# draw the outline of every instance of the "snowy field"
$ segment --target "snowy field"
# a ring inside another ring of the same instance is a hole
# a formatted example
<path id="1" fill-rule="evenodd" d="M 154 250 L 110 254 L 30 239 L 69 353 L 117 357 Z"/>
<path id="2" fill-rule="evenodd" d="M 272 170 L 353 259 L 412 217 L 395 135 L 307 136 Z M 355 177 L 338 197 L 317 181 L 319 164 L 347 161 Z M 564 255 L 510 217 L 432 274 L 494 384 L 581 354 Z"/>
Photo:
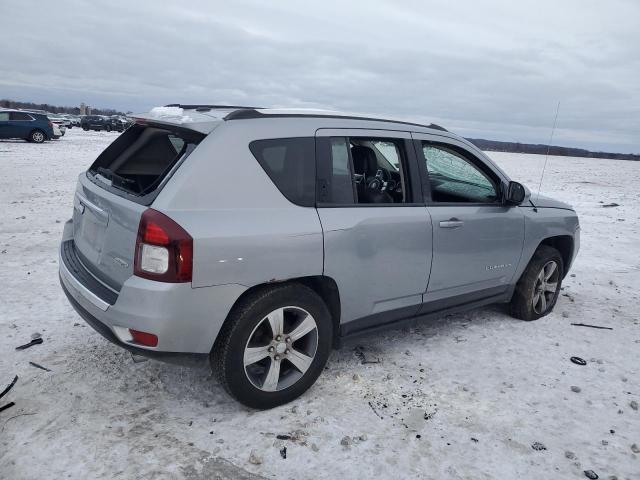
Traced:
<path id="1" fill-rule="evenodd" d="M 550 157 L 542 192 L 575 205 L 582 225 L 582 248 L 553 314 L 531 324 L 510 318 L 500 306 L 432 321 L 412 330 L 399 330 L 360 339 L 334 352 L 319 382 L 296 402 L 267 412 L 250 411 L 228 398 L 207 370 L 194 370 L 151 361 L 136 363 L 129 353 L 107 342 L 80 319 L 68 304 L 58 284 L 57 248 L 64 222 L 71 216 L 75 179 L 118 134 L 75 130 L 58 141 L 40 145 L 0 140 L 0 391 L 18 374 L 20 380 L 0 404 L 14 401 L 17 405 L 0 413 L 0 479 L 185 479 L 321 479 L 325 478 L 462 479 L 585 479 L 583 470 L 593 470 L 603 479 L 640 479 L 640 318 L 640 162 Z M 536 190 L 544 156 L 490 153 L 507 172 Z M 41 332 L 44 342 L 21 352 L 14 348 L 29 341 L 34 332 Z M 613 327 L 611 331 L 572 326 L 572 321 Z M 363 364 L 358 350 L 381 362 Z M 569 362 L 571 355 L 587 359 L 586 367 Z M 29 365 L 29 361 L 48 367 L 48 372 Z"/>

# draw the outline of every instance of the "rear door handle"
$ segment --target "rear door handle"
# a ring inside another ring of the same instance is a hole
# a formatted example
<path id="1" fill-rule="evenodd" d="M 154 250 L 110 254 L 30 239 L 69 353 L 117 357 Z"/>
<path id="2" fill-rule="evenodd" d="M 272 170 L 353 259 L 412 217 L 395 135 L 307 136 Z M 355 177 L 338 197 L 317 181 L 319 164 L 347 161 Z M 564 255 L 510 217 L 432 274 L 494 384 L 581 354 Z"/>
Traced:
<path id="1" fill-rule="evenodd" d="M 464 222 L 454 217 L 446 221 L 440 221 L 438 225 L 442 228 L 458 228 L 462 226 L 463 226 Z"/>

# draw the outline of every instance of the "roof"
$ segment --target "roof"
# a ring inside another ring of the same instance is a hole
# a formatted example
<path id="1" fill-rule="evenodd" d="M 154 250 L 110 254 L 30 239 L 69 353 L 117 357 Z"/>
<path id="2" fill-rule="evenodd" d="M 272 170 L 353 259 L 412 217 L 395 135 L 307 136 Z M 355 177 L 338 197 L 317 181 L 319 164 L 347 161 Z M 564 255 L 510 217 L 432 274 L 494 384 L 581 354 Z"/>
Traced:
<path id="1" fill-rule="evenodd" d="M 194 110 L 199 113 L 211 115 L 215 118 L 221 118 L 224 120 L 236 120 L 266 118 L 299 117 L 308 118 L 336 118 L 371 121 L 377 121 L 416 126 L 443 131 L 448 131 L 439 125 L 432 123 L 428 125 L 371 115 L 366 115 L 346 112 L 315 109 L 302 109 L 290 108 L 288 109 L 222 105 L 178 104 L 169 104 L 162 108 L 172 109 Z"/>

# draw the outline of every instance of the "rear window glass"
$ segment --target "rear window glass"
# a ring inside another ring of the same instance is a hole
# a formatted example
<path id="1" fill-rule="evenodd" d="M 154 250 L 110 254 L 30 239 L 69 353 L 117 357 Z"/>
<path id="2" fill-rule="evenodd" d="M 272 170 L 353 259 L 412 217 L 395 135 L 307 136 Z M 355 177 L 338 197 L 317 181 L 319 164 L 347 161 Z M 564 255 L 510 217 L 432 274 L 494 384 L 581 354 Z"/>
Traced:
<path id="1" fill-rule="evenodd" d="M 289 138 L 258 140 L 250 143 L 249 148 L 267 174 L 284 196 L 293 203 L 302 206 L 315 206 L 315 141 L 313 137 L 300 137 L 298 138 Z"/>
<path id="2" fill-rule="evenodd" d="M 134 125 L 119 137 L 101 154 L 90 168 L 89 173 L 104 184 L 133 195 L 144 196 L 154 192 L 165 177 L 180 160 L 185 158 L 199 143 L 204 138 L 202 134 L 183 129 L 168 129 L 150 126 Z"/>

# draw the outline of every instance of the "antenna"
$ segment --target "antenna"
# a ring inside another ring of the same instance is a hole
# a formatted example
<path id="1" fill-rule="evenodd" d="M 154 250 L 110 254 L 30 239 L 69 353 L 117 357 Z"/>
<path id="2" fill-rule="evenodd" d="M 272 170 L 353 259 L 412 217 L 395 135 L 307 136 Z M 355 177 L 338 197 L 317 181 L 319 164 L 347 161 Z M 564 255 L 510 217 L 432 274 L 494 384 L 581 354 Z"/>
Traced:
<path id="1" fill-rule="evenodd" d="M 551 146 L 553 141 L 553 137 L 555 132 L 557 121 L 560 105 L 560 101 L 558 101 L 555 116 L 551 133 L 546 154 L 540 181 L 537 194 L 536 201 L 539 199 L 541 187 L 546 167 Z"/>

